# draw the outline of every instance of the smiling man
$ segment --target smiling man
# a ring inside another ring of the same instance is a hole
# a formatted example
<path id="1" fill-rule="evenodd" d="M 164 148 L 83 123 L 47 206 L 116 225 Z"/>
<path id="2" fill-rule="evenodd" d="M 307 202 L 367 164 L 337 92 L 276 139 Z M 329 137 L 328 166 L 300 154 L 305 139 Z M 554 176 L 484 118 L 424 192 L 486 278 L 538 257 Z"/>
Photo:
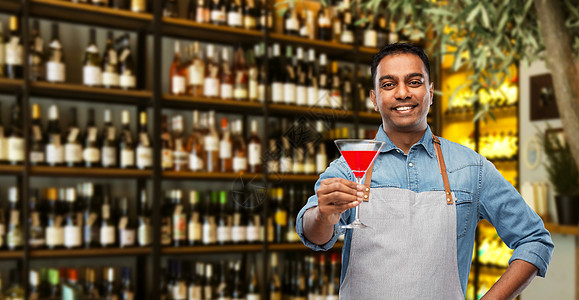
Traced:
<path id="1" fill-rule="evenodd" d="M 357 185 L 347 164 L 342 157 L 332 163 L 315 184 L 315 193 L 297 215 L 296 229 L 305 245 L 314 250 L 323 251 L 332 248 L 339 235 L 345 234 L 342 256 L 340 299 L 464 299 L 472 257 L 476 226 L 484 218 L 494 225 L 503 241 L 514 250 L 507 270 L 483 299 L 513 299 L 537 276 L 544 276 L 554 247 L 549 233 L 538 215 L 528 207 L 514 187 L 508 183 L 490 162 L 470 149 L 433 135 L 427 123 L 427 114 L 433 98 L 433 89 L 428 58 L 420 48 L 409 44 L 392 44 L 384 47 L 373 59 L 372 68 L 373 89 L 370 96 L 376 110 L 380 112 L 383 120 L 375 139 L 386 143 L 366 175 L 365 185 Z M 372 228 L 343 230 L 339 226 L 351 223 L 355 217 L 352 208 L 359 206 L 361 221 Z"/>

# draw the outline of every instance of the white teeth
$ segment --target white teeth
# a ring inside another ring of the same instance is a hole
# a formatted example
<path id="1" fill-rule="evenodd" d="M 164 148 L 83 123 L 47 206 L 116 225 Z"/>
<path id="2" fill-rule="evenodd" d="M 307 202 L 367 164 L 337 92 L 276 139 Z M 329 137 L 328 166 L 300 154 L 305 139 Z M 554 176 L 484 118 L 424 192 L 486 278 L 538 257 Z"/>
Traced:
<path id="1" fill-rule="evenodd" d="M 408 106 L 404 107 L 397 107 L 396 110 L 399 111 L 404 111 L 409 110 L 413 108 L 412 106 Z"/>

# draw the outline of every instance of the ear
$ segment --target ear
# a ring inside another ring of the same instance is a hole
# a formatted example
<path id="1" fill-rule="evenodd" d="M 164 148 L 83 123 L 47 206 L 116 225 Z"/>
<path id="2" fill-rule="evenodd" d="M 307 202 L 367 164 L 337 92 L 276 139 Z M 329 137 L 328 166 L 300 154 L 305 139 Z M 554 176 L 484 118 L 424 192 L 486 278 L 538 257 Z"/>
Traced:
<path id="1" fill-rule="evenodd" d="M 373 89 L 369 91 L 369 95 L 374 107 L 375 112 L 376 111 L 379 111 L 379 107 L 378 107 L 376 98 L 376 94 L 374 90 L 375 89 Z"/>

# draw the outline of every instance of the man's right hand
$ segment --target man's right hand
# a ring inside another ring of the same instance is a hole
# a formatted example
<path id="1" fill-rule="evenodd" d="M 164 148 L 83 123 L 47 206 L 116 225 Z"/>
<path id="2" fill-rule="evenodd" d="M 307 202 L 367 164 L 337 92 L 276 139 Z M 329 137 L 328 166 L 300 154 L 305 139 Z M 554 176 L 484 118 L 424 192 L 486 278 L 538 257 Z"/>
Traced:
<path id="1" fill-rule="evenodd" d="M 316 222 L 322 225 L 335 225 L 340 219 L 341 214 L 347 210 L 353 208 L 362 203 L 364 194 L 365 186 L 342 178 L 329 178 L 321 181 L 320 186 L 317 191 L 318 205 L 316 220 Z"/>

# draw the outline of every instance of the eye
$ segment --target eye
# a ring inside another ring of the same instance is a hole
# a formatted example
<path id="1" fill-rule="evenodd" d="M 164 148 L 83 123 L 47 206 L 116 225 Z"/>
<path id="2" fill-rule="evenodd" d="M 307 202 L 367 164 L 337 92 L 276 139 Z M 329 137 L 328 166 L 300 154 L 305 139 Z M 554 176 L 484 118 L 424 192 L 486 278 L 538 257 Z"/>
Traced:
<path id="1" fill-rule="evenodd" d="M 409 82 L 409 85 L 412 86 L 420 86 L 422 83 L 422 81 L 418 80 L 413 80 Z"/>
<path id="2" fill-rule="evenodd" d="M 392 89 L 394 87 L 394 83 L 390 82 L 384 82 L 383 84 L 382 82 L 381 88 L 384 89 Z"/>

